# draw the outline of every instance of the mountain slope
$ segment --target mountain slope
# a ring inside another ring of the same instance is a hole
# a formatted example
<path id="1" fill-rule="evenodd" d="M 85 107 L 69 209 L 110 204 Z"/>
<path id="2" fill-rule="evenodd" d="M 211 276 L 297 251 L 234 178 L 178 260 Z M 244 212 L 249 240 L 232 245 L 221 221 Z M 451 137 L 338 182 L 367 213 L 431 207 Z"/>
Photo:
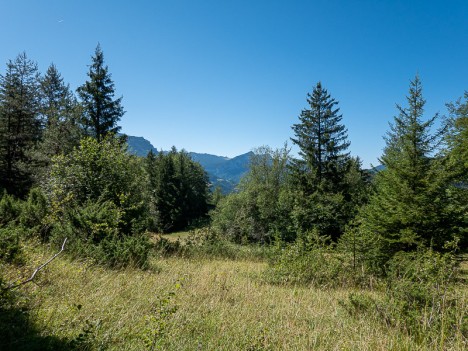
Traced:
<path id="1" fill-rule="evenodd" d="M 203 153 L 188 152 L 193 160 L 201 164 L 206 171 L 213 189 L 219 186 L 224 193 L 228 193 L 234 191 L 243 175 L 248 171 L 250 157 L 253 153 L 251 152 L 231 158 Z M 149 141 L 142 137 L 127 136 L 128 149 L 130 153 L 134 154 L 141 157 L 146 157 L 149 151 L 158 152 L 156 148 Z"/>

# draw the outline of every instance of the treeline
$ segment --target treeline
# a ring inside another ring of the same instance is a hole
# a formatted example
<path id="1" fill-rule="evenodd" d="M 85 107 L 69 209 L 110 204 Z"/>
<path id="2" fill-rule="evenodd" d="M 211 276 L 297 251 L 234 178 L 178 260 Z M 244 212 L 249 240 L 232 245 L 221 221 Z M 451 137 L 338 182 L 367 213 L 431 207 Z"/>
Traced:
<path id="1" fill-rule="evenodd" d="M 294 136 L 291 141 L 299 147 L 299 158 L 291 157 L 287 146 L 279 150 L 262 147 L 252 159 L 250 171 L 239 186 L 239 192 L 222 199 L 212 215 L 212 235 L 239 243 L 267 243 L 273 250 L 269 257 L 269 265 L 261 278 L 271 284 L 312 286 L 323 289 L 354 289 L 340 305 L 353 318 L 364 318 L 381 323 L 387 328 L 395 328 L 412 337 L 425 349 L 441 349 L 468 344 L 468 319 L 466 313 L 466 281 L 459 269 L 468 245 L 468 92 L 463 98 L 448 104 L 449 116 L 440 120 L 438 115 L 426 117 L 424 113 L 425 102 L 420 79 L 416 76 L 410 85 L 406 105 L 397 105 L 397 114 L 385 138 L 386 145 L 380 158 L 384 170 L 364 171 L 358 158 L 350 157 L 348 150 L 350 145 L 337 102 L 319 82 L 307 99 L 309 106 L 301 112 L 298 123 L 293 125 Z"/>
<path id="2" fill-rule="evenodd" d="M 185 228 L 189 225 L 206 219 L 209 201 L 208 178 L 201 166 L 193 161 L 186 152 L 173 149 L 168 153 L 149 154 L 145 160 L 127 153 L 126 136 L 117 134 L 120 130 L 119 122 L 124 113 L 122 97 L 116 98 L 113 82 L 99 44 L 92 58 L 87 81 L 77 89 L 75 94 L 64 81 L 53 63 L 44 75 L 39 74 L 37 65 L 23 53 L 7 63 L 5 74 L 0 76 L 0 256 L 12 258 L 19 249 L 20 238 L 37 235 L 43 241 L 60 243 L 66 236 L 72 253 L 94 257 L 97 261 L 116 266 L 132 263 L 143 266 L 147 263 L 149 244 L 146 231 L 168 232 Z"/>
<path id="3" fill-rule="evenodd" d="M 345 246 L 354 252 L 356 258 L 383 272 L 388 261 L 399 251 L 408 252 L 428 247 L 441 252 L 467 247 L 468 194 L 467 190 L 468 178 L 468 132 L 467 128 L 468 94 L 456 102 L 448 104 L 450 116 L 441 120 L 438 115 L 425 118 L 421 80 L 417 77 L 411 82 L 406 106 L 398 106 L 398 114 L 385 138 L 386 144 L 381 160 L 383 171 L 366 171 L 362 169 L 360 160 L 350 156 L 347 133 L 337 101 L 318 83 L 307 99 L 309 107 L 301 112 L 298 123 L 292 126 L 294 133 L 292 141 L 299 149 L 299 158 L 291 157 L 288 147 L 274 151 L 267 147 L 259 149 L 252 159 L 250 171 L 241 184 L 239 192 L 224 199 L 213 213 L 213 229 L 237 242 L 292 242 L 309 237 L 334 245 Z"/>

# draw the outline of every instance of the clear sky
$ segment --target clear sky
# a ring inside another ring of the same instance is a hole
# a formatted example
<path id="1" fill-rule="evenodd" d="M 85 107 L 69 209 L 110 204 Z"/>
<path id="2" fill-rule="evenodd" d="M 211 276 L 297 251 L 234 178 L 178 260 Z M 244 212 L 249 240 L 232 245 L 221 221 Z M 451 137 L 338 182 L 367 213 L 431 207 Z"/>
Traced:
<path id="1" fill-rule="evenodd" d="M 376 164 L 384 145 L 383 136 L 396 112 L 395 103 L 405 104 L 409 81 L 418 73 L 422 79 L 428 117 L 437 112 L 446 114 L 445 103 L 458 99 L 468 87 L 468 0 L 433 1 L 429 0 L 283 0 L 154 0 L 150 1 L 84 0 L 0 0 L 0 73 L 4 74 L 6 62 L 24 51 L 37 62 L 42 73 L 52 61 L 73 89 L 84 83 L 95 45 L 100 42 L 119 96 L 123 94 L 123 103 L 126 113 L 121 122 L 123 133 L 147 138 L 159 149 L 169 149 L 172 145 L 189 151 L 209 153 L 232 157 L 262 145 L 281 147 L 292 135 L 291 125 L 297 122 L 301 110 L 306 107 L 306 95 L 318 81 L 339 101 L 344 123 L 348 128 L 352 154 L 362 157 L 365 166 Z"/>

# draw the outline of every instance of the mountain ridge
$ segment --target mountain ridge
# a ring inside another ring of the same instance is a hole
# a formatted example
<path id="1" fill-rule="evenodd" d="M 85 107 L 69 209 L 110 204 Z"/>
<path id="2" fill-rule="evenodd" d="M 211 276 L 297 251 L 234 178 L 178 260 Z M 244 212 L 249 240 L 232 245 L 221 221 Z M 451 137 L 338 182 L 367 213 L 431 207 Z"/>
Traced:
<path id="1" fill-rule="evenodd" d="M 205 153 L 188 152 L 188 153 L 194 161 L 200 163 L 207 173 L 212 189 L 220 187 L 223 193 L 229 193 L 235 190 L 241 178 L 248 172 L 250 156 L 254 153 L 250 151 L 246 153 L 236 156 L 232 158 Z M 144 137 L 140 137 L 127 135 L 128 152 L 140 157 L 146 157 L 149 151 L 156 153 L 160 152 Z M 163 150 L 162 152 L 168 152 Z"/>

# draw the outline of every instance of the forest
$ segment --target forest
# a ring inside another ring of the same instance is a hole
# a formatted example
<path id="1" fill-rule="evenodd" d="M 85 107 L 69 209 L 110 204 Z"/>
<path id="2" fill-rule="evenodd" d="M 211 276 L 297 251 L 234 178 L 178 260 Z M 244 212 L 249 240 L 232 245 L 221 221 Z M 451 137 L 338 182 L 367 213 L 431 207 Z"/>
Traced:
<path id="1" fill-rule="evenodd" d="M 265 145 L 254 150 L 248 171 L 234 192 L 226 194 L 211 186 L 205 170 L 184 150 L 171 149 L 140 157 L 130 154 L 119 124 L 125 114 L 122 98 L 115 96 L 115 86 L 99 44 L 90 62 L 87 81 L 73 91 L 52 63 L 44 74 L 24 52 L 6 63 L 0 75 L 0 350 L 330 350 L 463 350 L 468 348 L 468 90 L 447 104 L 448 115 L 426 116 L 422 80 L 417 74 L 402 97 L 386 136 L 379 169 L 364 170 L 360 158 L 350 156 L 350 142 L 338 102 L 319 81 L 307 95 L 307 107 L 298 113 L 297 123 L 292 125 L 291 144 L 300 150 L 294 157 L 288 143 L 278 150 Z"/>

